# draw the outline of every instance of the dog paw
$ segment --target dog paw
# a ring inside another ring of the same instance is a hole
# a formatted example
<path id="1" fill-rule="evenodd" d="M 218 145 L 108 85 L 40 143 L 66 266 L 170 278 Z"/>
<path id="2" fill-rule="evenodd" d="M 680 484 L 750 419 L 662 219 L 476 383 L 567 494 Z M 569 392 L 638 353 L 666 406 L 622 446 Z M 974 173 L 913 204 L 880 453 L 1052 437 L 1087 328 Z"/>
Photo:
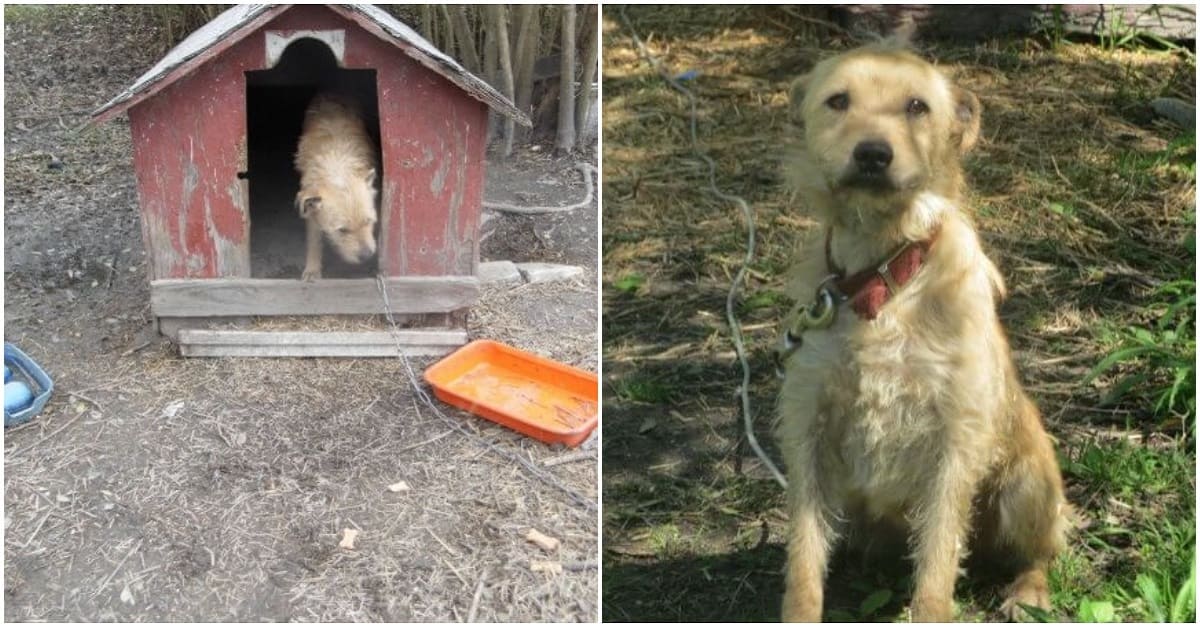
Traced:
<path id="1" fill-rule="evenodd" d="M 1046 612 L 1050 611 L 1049 591 L 1045 584 L 1036 580 L 1029 582 L 1029 578 L 1022 578 L 1009 587 L 1007 597 L 1001 606 L 1000 611 L 1007 620 L 1015 622 L 1035 621 L 1039 618 L 1031 614 L 1025 607 L 1036 608 Z"/>
<path id="2" fill-rule="evenodd" d="M 318 268 L 315 269 L 311 268 L 305 268 L 302 274 L 302 280 L 311 282 L 316 280 L 322 278 L 322 269 Z"/>

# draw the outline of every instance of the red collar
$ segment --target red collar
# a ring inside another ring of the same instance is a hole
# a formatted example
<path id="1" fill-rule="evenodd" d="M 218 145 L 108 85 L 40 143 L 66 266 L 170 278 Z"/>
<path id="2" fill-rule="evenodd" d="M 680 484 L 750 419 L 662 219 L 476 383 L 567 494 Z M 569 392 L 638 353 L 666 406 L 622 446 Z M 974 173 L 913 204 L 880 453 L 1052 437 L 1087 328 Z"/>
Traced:
<path id="1" fill-rule="evenodd" d="M 941 229 L 936 227 L 927 240 L 910 242 L 901 247 L 881 263 L 873 267 L 869 267 L 849 277 L 844 276 L 846 271 L 834 263 L 831 252 L 832 229 L 828 229 L 825 245 L 826 264 L 835 278 L 830 284 L 837 297 L 843 301 L 847 300 L 860 317 L 867 320 L 874 320 L 885 303 L 918 273 Z"/>

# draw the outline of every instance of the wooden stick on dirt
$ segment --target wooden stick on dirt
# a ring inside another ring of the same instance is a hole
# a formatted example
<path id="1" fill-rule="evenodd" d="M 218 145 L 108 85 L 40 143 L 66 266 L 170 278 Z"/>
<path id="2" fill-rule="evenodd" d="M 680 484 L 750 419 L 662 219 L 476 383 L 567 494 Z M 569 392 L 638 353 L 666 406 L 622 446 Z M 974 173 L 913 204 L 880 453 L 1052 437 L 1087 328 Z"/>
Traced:
<path id="1" fill-rule="evenodd" d="M 466 622 L 471 623 L 475 622 L 476 617 L 486 579 L 489 572 L 485 569 L 481 574 L 477 583 L 467 617 Z"/>
<path id="2" fill-rule="evenodd" d="M 546 467 L 550 467 L 573 462 L 594 459 L 594 454 L 590 451 L 573 451 L 554 457 L 543 460 L 542 465 Z"/>

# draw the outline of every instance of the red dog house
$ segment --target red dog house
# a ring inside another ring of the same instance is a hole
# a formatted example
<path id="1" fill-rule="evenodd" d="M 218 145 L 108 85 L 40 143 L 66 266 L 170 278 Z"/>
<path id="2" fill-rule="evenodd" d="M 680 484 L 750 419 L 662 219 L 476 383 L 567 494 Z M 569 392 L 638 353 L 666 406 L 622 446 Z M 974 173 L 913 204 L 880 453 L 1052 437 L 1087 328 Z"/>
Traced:
<path id="1" fill-rule="evenodd" d="M 188 37 L 131 86 L 92 115 L 95 124 L 129 112 L 145 245 L 150 261 L 152 310 L 161 330 L 180 342 L 185 354 L 370 354 L 373 341 L 394 354 L 393 338 L 360 336 L 317 339 L 313 333 L 274 337 L 243 331 L 223 334 L 188 328 L 213 319 L 250 316 L 384 313 L 376 274 L 383 276 L 393 313 L 443 320 L 442 326 L 462 326 L 465 310 L 477 299 L 478 223 L 482 197 L 489 107 L 526 125 L 529 120 L 504 97 L 392 16 L 370 5 L 241 5 L 230 9 Z M 358 100 L 380 153 L 378 259 L 365 266 L 349 266 L 327 249 L 325 280 L 299 281 L 304 255 L 304 223 L 292 205 L 299 183 L 292 162 L 305 108 L 312 97 L 321 90 L 335 90 Z M 416 353 L 440 352 L 467 339 L 464 329 L 406 333 Z M 241 348 L 212 349 L 214 343 Z"/>

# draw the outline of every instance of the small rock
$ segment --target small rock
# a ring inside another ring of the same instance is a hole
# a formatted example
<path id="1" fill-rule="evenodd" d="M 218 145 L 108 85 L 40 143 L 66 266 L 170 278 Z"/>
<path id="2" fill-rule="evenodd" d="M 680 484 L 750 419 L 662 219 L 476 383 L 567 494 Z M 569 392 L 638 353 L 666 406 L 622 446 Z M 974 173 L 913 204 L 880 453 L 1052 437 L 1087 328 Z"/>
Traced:
<path id="1" fill-rule="evenodd" d="M 1176 98 L 1156 98 L 1151 102 L 1151 106 L 1155 113 L 1172 121 L 1181 127 L 1187 129 L 1196 129 L 1196 109 L 1195 105 Z"/>
<path id="2" fill-rule="evenodd" d="M 583 268 L 578 266 L 530 262 L 515 264 L 527 283 L 540 283 L 573 279 L 583 275 Z"/>
<path id="3" fill-rule="evenodd" d="M 399 481 L 395 483 L 390 485 L 389 485 L 387 489 L 392 492 L 405 492 L 410 490 L 409 484 L 405 481 Z"/>
<path id="4" fill-rule="evenodd" d="M 522 283 L 522 273 L 518 270 L 518 266 L 511 261 L 503 260 L 498 261 L 480 262 L 478 269 L 478 278 L 482 283 L 487 284 L 509 285 Z"/>
<path id="5" fill-rule="evenodd" d="M 355 541 L 360 531 L 354 529 L 346 528 L 343 531 L 343 537 L 338 546 L 343 549 L 352 550 L 355 548 Z"/>

